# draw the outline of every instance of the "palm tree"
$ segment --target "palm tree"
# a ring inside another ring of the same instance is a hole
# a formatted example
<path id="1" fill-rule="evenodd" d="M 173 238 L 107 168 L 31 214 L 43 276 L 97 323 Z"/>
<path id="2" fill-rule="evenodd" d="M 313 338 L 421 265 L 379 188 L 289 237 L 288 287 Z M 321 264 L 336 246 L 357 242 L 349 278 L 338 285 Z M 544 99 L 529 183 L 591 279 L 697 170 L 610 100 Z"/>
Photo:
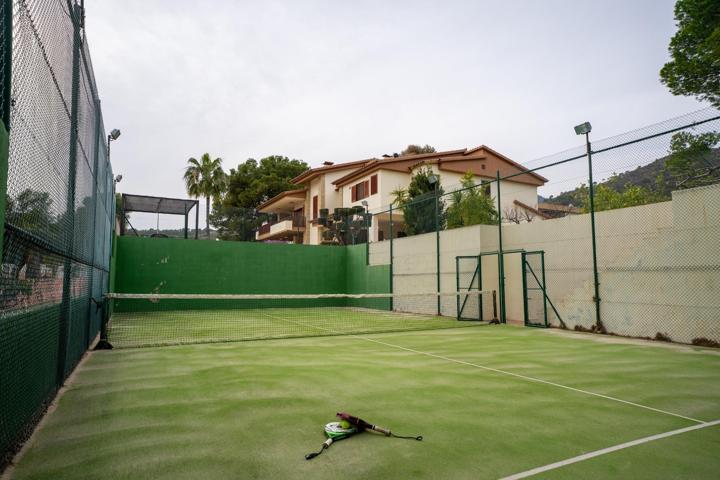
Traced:
<path id="1" fill-rule="evenodd" d="M 209 227 L 210 199 L 219 195 L 224 191 L 226 182 L 225 174 L 221 166 L 222 162 L 221 158 L 212 159 L 208 153 L 204 153 L 199 161 L 194 158 L 189 158 L 187 167 L 183 176 L 188 194 L 193 198 L 205 197 L 206 201 L 206 232 L 209 239 Z"/>

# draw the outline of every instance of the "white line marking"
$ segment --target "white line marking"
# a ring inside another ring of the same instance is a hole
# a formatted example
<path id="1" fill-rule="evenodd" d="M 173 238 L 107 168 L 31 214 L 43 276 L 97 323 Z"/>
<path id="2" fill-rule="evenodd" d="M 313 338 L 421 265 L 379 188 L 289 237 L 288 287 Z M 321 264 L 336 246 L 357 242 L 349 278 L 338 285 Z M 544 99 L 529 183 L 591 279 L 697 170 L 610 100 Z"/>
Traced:
<path id="1" fill-rule="evenodd" d="M 263 315 L 279 320 L 325 331 L 341 335 L 359 339 L 414 353 L 481 369 L 514 377 L 534 382 L 548 385 L 605 399 L 660 413 L 691 421 L 700 424 L 704 424 L 707 422 L 690 417 L 660 409 L 644 405 L 614 397 L 545 380 L 473 363 L 455 359 L 427 352 L 425 352 L 401 346 L 354 334 L 347 334 L 330 329 L 302 323 L 263 313 Z"/>
<path id="2" fill-rule="evenodd" d="M 501 480 L 516 480 L 525 478 L 572 464 L 610 453 L 665 438 L 709 427 L 720 425 L 720 419 L 715 421 L 707 422 L 642 438 L 588 453 L 543 466 L 501 478 Z"/>

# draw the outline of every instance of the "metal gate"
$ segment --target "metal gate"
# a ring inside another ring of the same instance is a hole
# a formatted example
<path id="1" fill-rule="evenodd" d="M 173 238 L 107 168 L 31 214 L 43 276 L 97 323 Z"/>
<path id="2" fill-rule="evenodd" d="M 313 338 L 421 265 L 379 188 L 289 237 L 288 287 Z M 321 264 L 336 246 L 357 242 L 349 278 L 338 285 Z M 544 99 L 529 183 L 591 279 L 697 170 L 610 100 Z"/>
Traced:
<path id="1" fill-rule="evenodd" d="M 524 307 L 524 322 L 525 326 L 536 327 L 548 327 L 547 314 L 547 298 L 545 286 L 545 276 L 544 251 L 522 252 Z"/>
<path id="2" fill-rule="evenodd" d="M 497 296 L 494 282 L 490 285 L 483 285 L 483 262 L 484 254 L 469 256 L 456 256 L 456 316 L 458 320 L 467 320 L 497 322 L 498 318 L 497 305 Z"/>

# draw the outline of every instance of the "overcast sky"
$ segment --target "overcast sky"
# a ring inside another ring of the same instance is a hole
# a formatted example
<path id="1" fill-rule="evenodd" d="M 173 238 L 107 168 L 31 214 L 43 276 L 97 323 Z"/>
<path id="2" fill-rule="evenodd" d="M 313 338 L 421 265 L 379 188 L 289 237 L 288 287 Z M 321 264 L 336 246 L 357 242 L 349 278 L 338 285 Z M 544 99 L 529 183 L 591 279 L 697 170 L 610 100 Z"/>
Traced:
<path id="1" fill-rule="evenodd" d="M 345 162 L 399 151 L 410 143 L 428 143 L 440 150 L 487 145 L 522 163 L 580 144 L 571 127 L 588 119 L 596 139 L 610 136 L 707 106 L 690 98 L 673 97 L 659 81 L 657 72 L 668 58 L 667 45 L 675 30 L 672 0 L 569 1 L 274 1 L 95 0 L 86 2 L 87 32 L 107 129 L 120 128 L 123 136 L 112 145 L 113 170 L 123 175 L 118 191 L 159 196 L 186 197 L 181 177 L 187 158 L 207 152 L 222 159 L 226 170 L 248 159 L 276 154 L 301 159 L 314 167 L 324 161 Z"/>

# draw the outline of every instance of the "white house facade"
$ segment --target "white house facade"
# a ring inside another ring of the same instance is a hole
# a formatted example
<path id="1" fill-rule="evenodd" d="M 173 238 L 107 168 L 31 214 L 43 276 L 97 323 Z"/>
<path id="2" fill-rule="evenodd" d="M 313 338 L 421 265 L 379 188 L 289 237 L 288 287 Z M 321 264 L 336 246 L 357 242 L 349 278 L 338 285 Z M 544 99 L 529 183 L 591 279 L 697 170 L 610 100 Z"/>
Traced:
<path id="1" fill-rule="evenodd" d="M 533 172 L 523 173 L 526 168 L 484 145 L 477 148 L 369 159 L 339 164 L 328 162 L 319 167 L 310 169 L 292 180 L 299 188 L 280 194 L 257 207 L 260 212 L 276 214 L 277 220 L 262 226 L 257 234 L 258 241 L 287 241 L 316 245 L 329 241 L 322 236 L 325 227 L 319 219 L 322 210 L 326 209 L 331 213 L 337 208 L 363 207 L 372 213 L 385 212 L 395 199 L 393 192 L 409 187 L 414 170 L 425 166 L 430 168 L 438 175 L 443 190 L 448 193 L 461 187 L 461 178 L 468 172 L 473 172 L 475 184 L 487 183 L 487 192 L 493 198 L 497 198 L 497 187 L 494 181 L 497 171 L 501 176 L 519 174 L 501 183 L 501 205 L 513 205 L 537 215 L 538 200 L 537 189 L 548 180 Z M 383 225 L 385 213 L 376 218 L 369 232 L 371 240 L 376 241 L 386 238 L 387 232 Z M 402 228 L 402 216 L 399 211 L 393 219 L 395 231 Z"/>

